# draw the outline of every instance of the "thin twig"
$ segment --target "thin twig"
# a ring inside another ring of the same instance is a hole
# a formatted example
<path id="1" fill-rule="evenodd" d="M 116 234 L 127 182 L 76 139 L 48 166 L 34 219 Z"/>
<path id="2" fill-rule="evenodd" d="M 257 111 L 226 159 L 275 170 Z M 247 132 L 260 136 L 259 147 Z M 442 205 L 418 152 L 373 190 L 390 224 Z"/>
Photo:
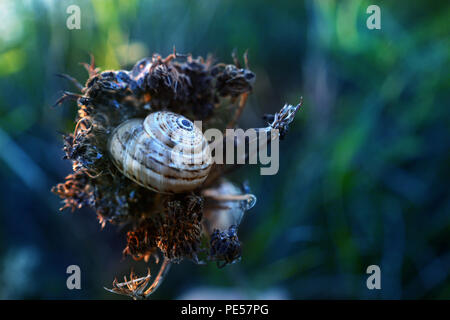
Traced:
<path id="1" fill-rule="evenodd" d="M 246 92 L 241 95 L 239 103 L 238 108 L 237 108 L 233 118 L 227 126 L 228 129 L 233 128 L 237 122 L 240 117 L 245 106 L 248 98 L 249 94 L 250 93 Z"/>

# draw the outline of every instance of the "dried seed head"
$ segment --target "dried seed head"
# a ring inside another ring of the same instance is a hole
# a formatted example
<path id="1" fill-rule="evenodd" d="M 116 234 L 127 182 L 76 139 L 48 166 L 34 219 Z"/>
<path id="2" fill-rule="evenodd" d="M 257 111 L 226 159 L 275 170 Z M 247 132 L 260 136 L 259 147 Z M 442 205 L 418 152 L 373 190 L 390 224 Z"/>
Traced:
<path id="1" fill-rule="evenodd" d="M 201 197 L 188 195 L 183 200 L 171 200 L 166 203 L 167 210 L 160 217 L 157 228 L 157 246 L 171 261 L 178 262 L 185 257 L 197 261 L 197 252 L 200 246 L 200 241 L 202 229 L 201 224 L 203 205 L 203 200 Z"/>
<path id="2" fill-rule="evenodd" d="M 149 257 L 157 251 L 156 245 L 157 241 L 157 232 L 153 221 L 149 220 L 144 220 L 136 229 L 128 231 L 127 236 L 127 245 L 123 252 L 124 255 L 129 255 L 133 257 L 133 259 L 138 260 L 145 259 L 143 260 L 148 261 Z"/>
<path id="3" fill-rule="evenodd" d="M 175 195 L 162 195 L 140 186 L 120 172 L 111 161 L 107 148 L 109 137 L 120 124 L 132 118 L 144 119 L 148 114 L 160 111 L 172 111 L 194 120 L 203 120 L 203 128 L 220 128 L 233 127 L 242 112 L 256 75 L 248 69 L 247 57 L 244 55 L 246 68 L 241 68 L 236 57 L 234 65 L 215 64 L 209 59 L 187 57 L 185 61 L 176 61 L 180 56 L 175 52 L 164 59 L 157 54 L 139 61 L 130 71 L 122 70 L 101 72 L 95 67 L 93 57 L 90 65 L 84 65 L 89 73 L 89 78 L 79 94 L 65 92 L 57 104 L 77 98 L 78 110 L 74 133 L 64 136 L 65 158 L 72 161 L 74 172 L 66 177 L 66 181 L 51 190 L 63 199 L 64 208 L 77 208 L 88 206 L 94 208 L 101 223 L 128 223 L 134 227 L 127 233 L 127 245 L 123 252 L 138 260 L 148 258 L 159 251 L 163 253 L 164 259 L 159 273 L 150 286 L 150 275 L 138 279 L 132 273 L 131 281 L 115 282 L 112 292 L 130 295 L 134 298 L 148 297 L 157 287 L 171 263 L 187 258 L 198 262 L 197 254 L 203 250 L 200 246 L 202 236 L 210 236 L 209 258 L 223 265 L 237 261 L 241 255 L 241 248 L 236 229 L 244 213 L 254 202 L 255 197 L 238 191 L 220 184 L 220 179 L 225 171 L 220 167 L 216 169 L 214 177 L 189 193 L 182 193 Z M 271 118 L 269 126 L 279 130 L 282 137 L 299 107 L 287 106 Z M 232 113 L 229 108 L 239 97 L 241 101 Z M 209 187 L 209 198 L 206 202 L 204 215 L 203 201 Z"/>
<path id="4" fill-rule="evenodd" d="M 229 96 L 236 97 L 244 93 L 250 92 L 252 89 L 253 83 L 255 79 L 255 74 L 247 69 L 239 69 L 232 65 L 228 65 L 217 75 L 217 82 L 216 87 L 219 92 L 220 96 Z"/>
<path id="5" fill-rule="evenodd" d="M 63 198 L 64 206 L 60 210 L 67 208 L 69 208 L 73 211 L 80 208 L 84 206 L 91 206 L 94 200 L 92 187 L 89 183 L 90 178 L 85 174 L 81 172 L 77 172 L 73 174 L 69 174 L 66 178 L 66 181 L 57 185 L 52 188 L 52 192 Z"/>
<path id="6" fill-rule="evenodd" d="M 210 243 L 210 253 L 209 258 L 214 261 L 217 261 L 218 267 L 221 268 L 228 264 L 234 263 L 240 259 L 241 255 L 241 243 L 238 238 L 237 233 L 237 227 L 233 225 L 227 230 L 222 232 L 216 229 L 211 236 Z"/>

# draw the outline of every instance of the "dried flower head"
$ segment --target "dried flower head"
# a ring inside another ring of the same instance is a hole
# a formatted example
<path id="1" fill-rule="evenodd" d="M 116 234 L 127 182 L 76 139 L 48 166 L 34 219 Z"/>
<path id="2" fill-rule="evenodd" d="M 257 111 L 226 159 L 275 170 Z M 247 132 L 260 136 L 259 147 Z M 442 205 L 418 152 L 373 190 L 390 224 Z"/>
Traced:
<path id="1" fill-rule="evenodd" d="M 150 113 L 163 110 L 172 111 L 193 120 L 203 120 L 204 128 L 213 127 L 221 130 L 234 127 L 245 105 L 256 76 L 248 67 L 247 54 L 244 55 L 245 67 L 241 67 L 237 57 L 233 54 L 234 64 L 214 63 L 212 58 L 194 58 L 190 55 L 180 55 L 175 52 L 164 59 L 157 54 L 139 61 L 130 71 L 120 70 L 100 71 L 95 65 L 93 56 L 90 64 L 83 64 L 90 75 L 84 86 L 70 76 L 62 75 L 80 89 L 80 93 L 65 92 L 56 104 L 69 100 L 77 100 L 78 111 L 74 132 L 64 136 L 65 159 L 72 161 L 73 171 L 64 181 L 51 190 L 63 199 L 63 208 L 77 209 L 86 206 L 94 209 L 101 223 L 122 224 L 128 226 L 124 255 L 135 259 L 148 261 L 150 257 L 163 258 L 160 271 L 154 280 L 150 283 L 150 272 L 146 277 L 138 278 L 133 273 L 122 283 L 114 281 L 111 292 L 128 295 L 136 299 L 148 297 L 161 282 L 171 263 L 189 259 L 197 263 L 204 263 L 198 256 L 203 252 L 209 252 L 209 260 L 216 261 L 222 267 L 239 259 L 241 255 L 241 246 L 237 235 L 238 227 L 244 212 L 252 207 L 257 198 L 222 178 L 227 171 L 224 165 L 214 164 L 203 186 L 191 191 L 174 194 L 157 193 L 138 184 L 121 173 L 111 160 L 108 150 L 108 139 L 119 125 L 132 118 L 144 118 Z M 276 128 L 283 136 L 301 104 L 294 106 L 288 105 L 271 117 L 267 129 Z"/>
<path id="2" fill-rule="evenodd" d="M 223 268 L 225 265 L 237 262 L 241 257 L 241 243 L 238 238 L 237 233 L 237 226 L 233 225 L 226 231 L 220 231 L 216 228 L 211 236 L 210 245 L 210 253 L 209 258 L 214 261 L 217 261 L 218 268 Z"/>
<path id="3" fill-rule="evenodd" d="M 166 205 L 166 211 L 161 215 L 157 225 L 157 247 L 161 250 L 164 255 L 174 262 L 178 262 L 185 258 L 193 259 L 194 261 L 198 261 L 197 253 L 200 247 L 202 228 L 201 224 L 203 208 L 203 200 L 201 197 L 188 195 L 184 199 L 168 201 Z"/>

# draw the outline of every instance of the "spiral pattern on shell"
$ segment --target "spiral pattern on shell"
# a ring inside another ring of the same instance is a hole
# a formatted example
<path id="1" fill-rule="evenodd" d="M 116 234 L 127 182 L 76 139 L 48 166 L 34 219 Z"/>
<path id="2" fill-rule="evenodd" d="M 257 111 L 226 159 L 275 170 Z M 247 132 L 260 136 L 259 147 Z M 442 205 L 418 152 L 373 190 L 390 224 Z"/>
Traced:
<path id="1" fill-rule="evenodd" d="M 179 193 L 193 190 L 200 186 L 206 178 L 212 165 L 210 150 L 206 139 L 200 130 L 188 119 L 181 115 L 166 111 L 159 111 L 150 114 L 144 119 L 130 119 L 118 126 L 112 133 L 108 143 L 108 148 L 111 159 L 115 165 L 126 177 L 151 190 L 162 193 Z"/>

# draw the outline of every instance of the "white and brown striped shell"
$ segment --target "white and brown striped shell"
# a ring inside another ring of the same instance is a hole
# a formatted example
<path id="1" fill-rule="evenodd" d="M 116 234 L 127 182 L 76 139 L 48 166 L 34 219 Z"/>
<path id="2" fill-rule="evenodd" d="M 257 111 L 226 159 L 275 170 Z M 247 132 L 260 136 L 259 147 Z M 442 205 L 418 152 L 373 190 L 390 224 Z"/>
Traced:
<path id="1" fill-rule="evenodd" d="M 208 142 L 200 130 L 188 119 L 181 115 L 165 111 L 160 111 L 149 114 L 145 119 L 135 119 L 127 120 L 116 128 L 112 133 L 108 143 L 108 148 L 111 159 L 115 165 L 126 177 L 151 190 L 162 193 L 177 193 L 190 191 L 195 189 L 203 183 L 209 173 L 212 163 Z"/>

